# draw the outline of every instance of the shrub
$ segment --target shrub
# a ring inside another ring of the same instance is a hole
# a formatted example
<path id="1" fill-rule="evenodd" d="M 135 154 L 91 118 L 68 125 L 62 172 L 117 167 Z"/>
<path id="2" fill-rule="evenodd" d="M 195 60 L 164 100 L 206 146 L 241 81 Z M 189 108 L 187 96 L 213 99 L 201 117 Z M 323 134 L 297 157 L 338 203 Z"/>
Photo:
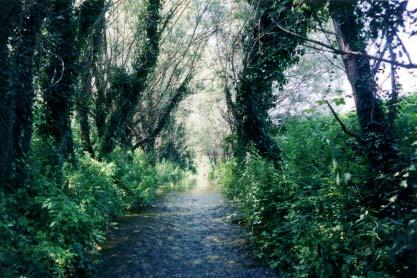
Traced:
<path id="1" fill-rule="evenodd" d="M 339 126 L 330 118 L 321 116 L 308 119 L 293 119 L 286 124 L 283 133 L 277 139 L 282 150 L 283 160 L 278 169 L 272 164 L 252 152 L 248 153 L 244 161 L 229 160 L 218 166 L 214 174 L 225 193 L 229 197 L 237 204 L 257 246 L 257 256 L 265 261 L 283 277 L 395 277 L 411 277 L 415 274 L 416 244 L 416 195 L 413 200 L 414 209 L 407 212 L 393 198 L 387 206 L 398 207 L 398 211 L 386 216 L 362 203 L 367 174 L 367 165 L 354 140 L 341 132 Z M 409 178 L 403 182 L 415 183 L 411 177 L 415 176 L 415 166 L 408 167 Z M 347 125 L 354 126 L 353 121 L 346 117 Z"/>
<path id="2" fill-rule="evenodd" d="M 98 161 L 85 154 L 79 157 L 76 165 L 64 164 L 62 177 L 52 174 L 53 169 L 45 167 L 49 147 L 42 142 L 35 141 L 30 162 L 31 172 L 27 187 L 6 196 L 0 192 L 0 247 L 0 267 L 5 275 L 13 276 L 24 275 L 40 277 L 63 277 L 74 273 L 83 276 L 93 269 L 99 258 L 99 246 L 104 242 L 106 232 L 112 220 L 132 208 L 145 205 L 155 198 L 158 187 L 164 183 L 178 181 L 184 174 L 179 170 L 169 172 L 175 167 L 166 162 L 154 165 L 145 153 L 138 151 L 133 153 L 116 150 L 109 161 Z"/>

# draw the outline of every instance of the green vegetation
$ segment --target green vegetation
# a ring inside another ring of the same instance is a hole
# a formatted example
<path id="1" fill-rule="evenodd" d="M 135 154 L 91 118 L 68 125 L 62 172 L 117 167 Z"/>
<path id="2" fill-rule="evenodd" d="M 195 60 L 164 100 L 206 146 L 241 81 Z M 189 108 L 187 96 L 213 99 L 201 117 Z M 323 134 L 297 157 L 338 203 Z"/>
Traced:
<path id="1" fill-rule="evenodd" d="M 257 247 L 257 255 L 284 277 L 415 277 L 417 273 L 417 167 L 415 159 L 416 125 L 415 94 L 407 97 L 400 84 L 399 68 L 417 68 L 409 55 L 406 59 L 399 58 L 410 54 L 399 34 L 417 35 L 408 22 L 416 22 L 417 10 L 409 8 L 407 1 L 245 1 L 252 16 L 247 22 L 241 49 L 242 65 L 237 71 L 233 62 L 234 54 L 224 54 L 231 61 L 230 70 L 226 69 L 223 76 L 232 133 L 224 141 L 224 149 L 227 154 L 212 174 L 226 193 L 240 208 L 242 221 L 246 224 Z M 310 53 L 332 52 L 327 59 L 342 72 L 336 78 L 347 77 L 352 95 L 338 94 L 332 80 L 336 70 L 320 75 L 321 62 Z M 312 78 L 302 58 L 306 52 L 315 63 Z M 355 111 L 344 114 L 342 108 L 349 97 L 353 97 Z M 309 81 L 319 85 L 312 90 L 304 85 Z M 327 92 L 318 102 L 313 99 L 321 91 Z M 305 99 L 300 102 L 289 94 L 303 95 Z M 381 77 L 390 81 L 390 87 L 384 86 Z M 303 110 L 299 108 L 306 100 L 309 105 Z M 292 98 L 293 103 L 288 104 L 287 98 Z"/>
<path id="2" fill-rule="evenodd" d="M 177 57 L 159 50 L 161 37 L 176 31 L 173 21 L 179 11 L 175 3 L 163 3 L 159 0 L 131 1 L 116 4 L 111 1 L 97 0 L 74 1 L 70 0 L 1 1 L 0 7 L 6 11 L 0 20 L 7 23 L 0 33 L 1 62 L 0 69 L 0 143 L 0 277 L 61 277 L 90 275 L 100 260 L 99 251 L 117 217 L 150 204 L 156 198 L 162 187 L 180 184 L 194 164 L 182 132 L 175 137 L 161 136 L 169 128 L 182 130 L 175 123 L 174 116 L 179 103 L 189 92 L 190 72 L 194 67 L 185 60 L 172 65 L 171 60 Z M 121 33 L 108 31 L 120 28 L 124 24 L 138 33 L 113 42 L 112 37 Z M 199 53 L 198 47 L 194 47 L 194 36 L 182 41 L 188 45 L 187 52 Z M 125 23 L 119 19 L 132 14 L 139 20 Z M 175 76 L 159 76 L 170 70 L 175 66 Z M 118 51 L 129 39 L 132 47 Z M 129 59 L 132 64 L 118 64 L 122 59 Z M 168 63 L 169 67 L 161 67 L 158 63 Z M 159 59 L 160 53 L 166 55 Z"/>
<path id="3" fill-rule="evenodd" d="M 79 275 L 87 275 L 99 258 L 100 245 L 104 243 L 106 233 L 117 216 L 125 214 L 129 210 L 145 206 L 155 198 L 158 188 L 169 183 L 178 183 L 183 177 L 184 171 L 167 162 L 153 164 L 149 156 L 141 151 L 131 152 L 114 151 L 110 161 L 99 161 L 92 158 L 87 154 L 79 155 L 76 166 L 66 163 L 63 167 L 63 176 L 56 180 L 50 178 L 50 168 L 45 168 L 43 164 L 47 159 L 49 148 L 38 139 L 34 139 L 29 177 L 30 187 L 8 195 L 2 194 L 0 206 L 2 216 L 0 220 L 1 242 L 0 247 L 2 274 L 14 276 L 19 273 L 31 276 L 64 276 L 75 271 Z"/>
<path id="4" fill-rule="evenodd" d="M 415 199 L 401 200 L 398 188 L 387 196 L 388 201 L 384 207 L 374 208 L 366 202 L 368 177 L 367 162 L 354 138 L 342 132 L 339 125 L 333 117 L 314 114 L 306 118 L 295 118 L 288 120 L 280 134 L 276 136 L 277 143 L 282 151 L 282 161 L 278 168 L 272 163 L 256 154 L 248 154 L 243 161 L 233 159 L 220 164 L 216 169 L 214 175 L 226 194 L 235 202 L 242 212 L 242 218 L 257 246 L 257 255 L 284 276 L 297 277 L 412 277 L 416 271 L 417 249 L 417 221 L 415 205 Z M 399 143 L 399 153 L 404 157 L 414 154 L 415 149 L 410 146 L 417 141 L 415 95 L 401 101 L 400 106 L 401 117 L 398 123 L 397 136 L 402 139 Z M 417 166 L 413 161 L 401 172 L 395 173 L 391 176 L 379 177 L 384 182 L 399 182 L 402 188 L 415 187 Z M 343 119 L 350 129 L 357 125 L 353 115 Z M 406 209 L 411 206 L 415 209 Z"/>
<path id="5" fill-rule="evenodd" d="M 198 168 L 213 167 L 212 176 L 240 209 L 242 221 L 250 231 L 259 257 L 284 277 L 417 277 L 417 101 L 415 76 L 417 7 L 414 1 L 398 0 L 26 0 L 0 1 L 0 203 L 0 277 L 82 277 L 92 274 L 100 258 L 99 251 L 114 220 L 130 210 L 149 205 L 164 189 L 177 187 L 190 172 L 196 173 Z M 201 171 L 197 177 L 205 179 L 206 173 Z"/>

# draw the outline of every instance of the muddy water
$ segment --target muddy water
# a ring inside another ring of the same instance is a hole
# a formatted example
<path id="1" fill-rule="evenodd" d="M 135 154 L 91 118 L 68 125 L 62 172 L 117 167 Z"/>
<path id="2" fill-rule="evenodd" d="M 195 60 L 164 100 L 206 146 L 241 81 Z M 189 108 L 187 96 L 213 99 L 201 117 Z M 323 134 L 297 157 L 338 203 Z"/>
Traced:
<path id="1" fill-rule="evenodd" d="M 172 192 L 167 194 L 152 207 L 139 214 L 128 216 L 121 220 L 118 229 L 113 231 L 109 242 L 104 250 L 104 264 L 96 277 L 275 277 L 272 271 L 259 265 L 255 262 L 249 249 L 244 232 L 240 226 L 231 223 L 230 216 L 233 212 L 223 197 L 216 188 L 209 185 L 184 192 Z"/>

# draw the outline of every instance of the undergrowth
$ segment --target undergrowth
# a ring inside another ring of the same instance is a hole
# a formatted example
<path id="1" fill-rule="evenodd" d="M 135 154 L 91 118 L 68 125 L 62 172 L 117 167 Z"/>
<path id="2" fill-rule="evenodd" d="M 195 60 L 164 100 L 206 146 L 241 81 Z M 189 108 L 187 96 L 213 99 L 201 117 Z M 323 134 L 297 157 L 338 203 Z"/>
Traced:
<path id="1" fill-rule="evenodd" d="M 182 170 L 168 162 L 153 163 L 143 151 L 129 152 L 115 151 L 107 161 L 98 161 L 85 154 L 79 156 L 76 164 L 65 164 L 63 168 L 63 176 L 54 178 L 53 171 L 44 165 L 49 148 L 40 140 L 34 142 L 29 168 L 31 169 L 27 187 L 7 196 L 0 193 L 0 276 L 5 277 L 27 276 L 34 277 L 49 277 L 82 276 L 88 275 L 99 261 L 99 250 L 106 238 L 106 233 L 115 217 L 125 214 L 128 210 L 149 204 L 156 196 L 158 188 L 164 184 L 181 180 L 185 174 Z"/>
<path id="2" fill-rule="evenodd" d="M 281 277 L 415 277 L 417 257 L 417 226 L 416 165 L 412 162 L 404 166 L 402 173 L 397 172 L 393 177 L 382 177 L 383 180 L 396 179 L 401 186 L 411 188 L 413 193 L 407 205 L 398 197 L 400 187 L 391 192 L 382 208 L 375 209 L 363 202 L 367 197 L 366 185 L 368 176 L 366 161 L 361 154 L 354 139 L 341 132 L 339 124 L 328 116 L 316 116 L 306 119 L 293 119 L 286 123 L 283 132 L 276 138 L 282 150 L 283 160 L 278 167 L 250 151 L 244 160 L 231 159 L 217 166 L 213 174 L 228 197 L 234 201 L 240 209 L 243 220 L 257 246 L 257 256 L 277 271 Z M 409 157 L 415 152 L 416 130 L 415 107 L 403 102 L 401 122 L 397 131 L 399 138 L 403 138 L 399 144 L 399 152 L 404 157 Z M 354 124 L 354 120 L 351 116 L 344 119 L 350 129 Z"/>

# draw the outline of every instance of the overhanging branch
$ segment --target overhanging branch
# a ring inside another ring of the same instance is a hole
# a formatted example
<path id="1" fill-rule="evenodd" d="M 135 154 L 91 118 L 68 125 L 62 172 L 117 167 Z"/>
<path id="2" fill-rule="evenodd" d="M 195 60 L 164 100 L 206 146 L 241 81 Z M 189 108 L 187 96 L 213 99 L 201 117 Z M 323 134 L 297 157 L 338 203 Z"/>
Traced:
<path id="1" fill-rule="evenodd" d="M 408 69 L 417 69 L 417 64 L 411 63 L 405 64 L 397 61 L 371 55 L 368 54 L 355 51 L 343 50 L 337 49 L 332 46 L 327 44 L 304 36 L 294 32 L 285 28 L 275 21 L 276 26 L 281 30 L 291 35 L 296 37 L 303 38 L 305 41 L 313 43 L 321 46 L 327 49 L 336 54 L 362 56 L 372 60 L 381 61 L 379 62 L 384 62 L 400 67 Z"/>

